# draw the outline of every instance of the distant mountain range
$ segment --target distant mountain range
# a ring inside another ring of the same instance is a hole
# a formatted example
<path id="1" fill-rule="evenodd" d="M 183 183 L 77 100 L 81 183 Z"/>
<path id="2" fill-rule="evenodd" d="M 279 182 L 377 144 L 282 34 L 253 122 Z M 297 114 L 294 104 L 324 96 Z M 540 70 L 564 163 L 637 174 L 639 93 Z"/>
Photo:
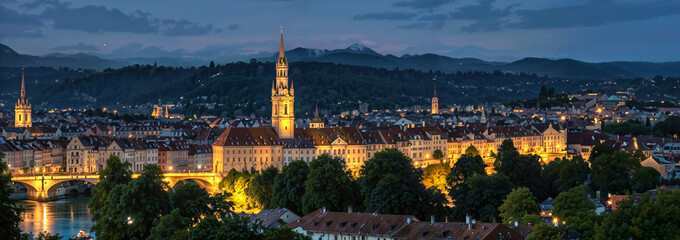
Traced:
<path id="1" fill-rule="evenodd" d="M 666 62 L 662 63 L 644 62 L 628 62 L 620 61 L 596 63 L 591 63 L 570 59 L 526 58 L 512 62 L 498 62 L 486 61 L 475 58 L 454 58 L 430 53 L 419 55 L 404 55 L 400 57 L 389 54 L 385 55 L 376 52 L 368 47 L 358 44 L 353 44 L 347 48 L 330 50 L 303 48 L 299 47 L 285 52 L 289 62 L 306 61 L 327 62 L 392 69 L 396 68 L 405 69 L 411 68 L 425 71 L 460 72 L 471 71 L 485 71 L 489 72 L 497 70 L 504 72 L 536 74 L 556 77 L 586 79 L 607 79 L 649 77 L 657 75 L 670 76 L 680 76 L 680 62 Z M 71 55 L 56 53 L 43 56 L 35 56 L 20 54 L 5 45 L 0 44 L 0 67 L 39 66 L 82 68 L 100 70 L 108 68 L 118 68 L 133 64 L 152 64 L 158 60 L 159 65 L 174 66 L 193 66 L 206 65 L 210 61 L 194 58 L 174 58 L 170 57 L 154 58 L 145 58 L 107 59 L 103 57 L 80 53 Z M 256 58 L 261 61 L 274 61 L 277 55 L 271 52 L 271 57 Z"/>

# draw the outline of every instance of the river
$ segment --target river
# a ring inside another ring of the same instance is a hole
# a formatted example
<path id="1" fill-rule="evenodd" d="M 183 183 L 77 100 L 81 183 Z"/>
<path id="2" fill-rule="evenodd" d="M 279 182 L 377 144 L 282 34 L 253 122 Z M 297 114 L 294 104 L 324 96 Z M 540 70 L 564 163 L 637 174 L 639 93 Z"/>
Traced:
<path id="1" fill-rule="evenodd" d="M 41 202 L 26 200 L 21 200 L 18 204 L 24 207 L 25 211 L 23 217 L 23 222 L 21 222 L 20 227 L 23 232 L 33 232 L 36 236 L 39 232 L 46 231 L 52 233 L 58 233 L 67 239 L 75 235 L 81 229 L 88 231 L 94 238 L 94 233 L 90 232 L 90 229 L 93 224 L 89 210 L 87 206 L 90 198 L 90 195 L 79 195 L 76 197 L 67 198 L 49 202 Z"/>

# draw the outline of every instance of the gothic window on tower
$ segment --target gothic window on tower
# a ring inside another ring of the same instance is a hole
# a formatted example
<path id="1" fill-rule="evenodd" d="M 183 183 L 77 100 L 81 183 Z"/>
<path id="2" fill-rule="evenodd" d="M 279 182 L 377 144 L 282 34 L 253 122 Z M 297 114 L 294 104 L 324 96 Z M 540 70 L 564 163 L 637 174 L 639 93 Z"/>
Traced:
<path id="1" fill-rule="evenodd" d="M 22 116 L 20 113 L 18 117 L 20 122 L 21 120 L 22 122 Z"/>
<path id="2" fill-rule="evenodd" d="M 284 114 L 288 114 L 287 108 L 288 110 L 288 105 L 286 104 L 285 103 Z"/>

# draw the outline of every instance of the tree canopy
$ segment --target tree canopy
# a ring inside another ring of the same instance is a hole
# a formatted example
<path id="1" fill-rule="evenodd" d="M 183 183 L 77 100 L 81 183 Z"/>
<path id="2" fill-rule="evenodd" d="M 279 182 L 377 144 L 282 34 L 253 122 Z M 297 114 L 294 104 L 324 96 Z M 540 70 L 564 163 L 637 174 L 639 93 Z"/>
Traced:
<path id="1" fill-rule="evenodd" d="M 17 239 L 21 236 L 21 231 L 18 224 L 22 221 L 21 213 L 25 210 L 16 204 L 17 200 L 10 198 L 14 190 L 10 185 L 12 176 L 7 165 L 3 160 L 5 156 L 3 152 L 0 151 L 0 236 L 4 236 L 8 238 Z"/>
<path id="2" fill-rule="evenodd" d="M 329 211 L 343 211 L 355 201 L 351 186 L 352 179 L 349 172 L 345 172 L 345 163 L 342 159 L 324 154 L 311 161 L 309 165 L 310 170 L 305 185 L 305 192 L 302 198 L 302 206 L 303 214 L 307 214 L 325 206 Z"/>
<path id="3" fill-rule="evenodd" d="M 288 164 L 282 168 L 281 173 L 276 176 L 272 189 L 272 201 L 271 205 L 274 207 L 284 207 L 296 213 L 302 213 L 302 197 L 305 192 L 305 184 L 309 171 L 309 166 L 302 160 L 297 160 Z"/>
<path id="4" fill-rule="evenodd" d="M 370 212 L 377 211 L 378 213 L 389 214 L 415 215 L 419 217 L 426 217 L 430 215 L 444 216 L 445 212 L 435 211 L 434 209 L 445 204 L 428 201 L 434 199 L 426 189 L 422 182 L 422 171 L 414 166 L 410 158 L 406 156 L 401 152 L 392 148 L 375 153 L 374 157 L 365 162 L 361 169 L 359 181 L 362 188 L 362 194 L 364 197 L 363 203 L 366 210 Z"/>
<path id="5" fill-rule="evenodd" d="M 540 210 L 536 199 L 529 189 L 525 187 L 513 189 L 506 197 L 499 209 L 500 215 L 504 224 L 511 225 L 515 222 L 522 224 L 535 223 L 530 221 L 537 218 Z M 535 217 L 531 217 L 532 214 Z"/>

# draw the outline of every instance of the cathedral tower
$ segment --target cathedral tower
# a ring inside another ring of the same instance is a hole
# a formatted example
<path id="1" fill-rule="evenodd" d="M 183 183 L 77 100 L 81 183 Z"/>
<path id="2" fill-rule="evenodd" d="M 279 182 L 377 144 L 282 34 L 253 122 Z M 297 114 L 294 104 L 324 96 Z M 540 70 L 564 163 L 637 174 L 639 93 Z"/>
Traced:
<path id="1" fill-rule="evenodd" d="M 434 94 L 431 100 L 431 114 L 437 114 L 439 113 L 438 100 L 436 93 L 436 85 L 434 85 Z"/>
<path id="2" fill-rule="evenodd" d="M 31 112 L 31 105 L 28 101 L 26 97 L 25 91 L 24 74 L 22 67 L 22 78 L 20 98 L 18 100 L 15 106 L 15 127 L 32 127 Z"/>
<path id="3" fill-rule="evenodd" d="M 294 90 L 292 82 L 289 88 L 288 75 L 288 65 L 287 60 L 285 57 L 282 30 L 281 35 L 279 55 L 276 64 L 276 77 L 272 85 L 271 93 L 272 109 L 272 125 L 281 138 L 286 139 L 290 139 L 294 137 Z"/>

